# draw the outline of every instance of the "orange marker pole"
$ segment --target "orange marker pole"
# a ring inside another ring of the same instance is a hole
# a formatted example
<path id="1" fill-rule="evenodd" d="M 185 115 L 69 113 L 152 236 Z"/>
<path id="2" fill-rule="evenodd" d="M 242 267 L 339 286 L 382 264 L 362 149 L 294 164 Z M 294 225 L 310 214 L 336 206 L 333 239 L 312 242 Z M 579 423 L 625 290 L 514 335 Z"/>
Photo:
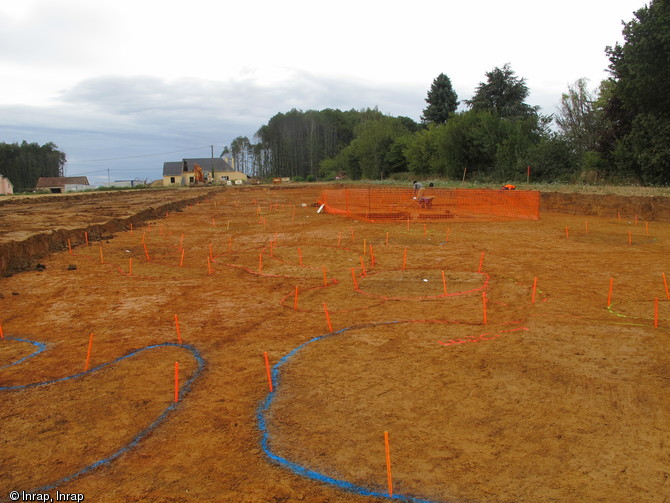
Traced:
<path id="1" fill-rule="evenodd" d="M 384 432 L 385 451 L 386 463 L 387 477 L 387 481 L 389 497 L 393 497 L 393 488 L 391 467 L 390 454 L 389 441 L 389 437 L 388 432 Z"/>
<path id="2" fill-rule="evenodd" d="M 354 230 L 353 226 L 351 229 L 351 240 L 354 241 L 355 237 Z"/>
<path id="3" fill-rule="evenodd" d="M 364 237 L 363 248 L 363 255 L 367 255 L 367 243 L 365 238 Z"/>
<path id="4" fill-rule="evenodd" d="M 442 269 L 442 276 L 443 290 L 444 296 L 447 296 L 447 289 L 445 273 Z"/>
<path id="5" fill-rule="evenodd" d="M 482 272 L 482 268 L 485 254 L 485 252 L 482 252 L 480 258 L 480 260 L 478 269 L 478 273 L 480 273 Z"/>
<path id="6" fill-rule="evenodd" d="M 326 287 L 328 286 L 327 277 L 327 270 L 325 266 L 322 266 L 323 275 L 324 287 Z"/>
<path id="7" fill-rule="evenodd" d="M 423 225 L 424 237 L 428 236 L 427 235 L 427 228 L 426 224 Z"/>
<path id="8" fill-rule="evenodd" d="M 182 344 L 182 340 L 181 335 L 180 326 L 177 314 L 174 315 L 174 316 L 176 332 L 177 334 L 178 344 L 180 345 Z"/>
<path id="9" fill-rule="evenodd" d="M 448 228 L 446 232 L 445 241 L 448 242 L 449 242 L 450 230 L 450 228 Z"/>
<path id="10" fill-rule="evenodd" d="M 386 232 L 386 238 L 385 243 L 387 247 L 389 243 L 389 232 Z"/>
<path id="11" fill-rule="evenodd" d="M 262 273 L 263 267 L 262 252 L 259 252 L 259 273 Z"/>
<path id="12" fill-rule="evenodd" d="M 659 300 L 656 296 L 654 304 L 654 327 L 657 328 L 658 326 L 658 306 Z"/>
<path id="13" fill-rule="evenodd" d="M 667 299 L 670 300 L 670 294 L 668 289 L 668 285 L 665 273 L 662 273 L 663 280 Z"/>
<path id="14" fill-rule="evenodd" d="M 269 390 L 272 394 L 273 388 L 271 372 L 267 352 L 264 352 L 264 358 L 267 376 L 268 382 Z"/>
<path id="15" fill-rule="evenodd" d="M 88 371 L 92 347 L 93 339 L 93 333 L 91 333 L 89 338 L 89 342 L 88 347 L 86 359 L 84 372 Z"/>
<path id="16" fill-rule="evenodd" d="M 133 235 L 133 225 L 131 221 L 130 224 L 130 234 Z"/>
<path id="17" fill-rule="evenodd" d="M 182 247 L 181 251 L 180 266 L 178 267 L 182 268 L 183 266 L 185 251 Z"/>
<path id="18" fill-rule="evenodd" d="M 364 263 L 363 258 L 364 257 L 360 256 L 360 259 L 362 271 L 362 276 L 365 277 L 366 277 L 366 269 Z"/>
<path id="19" fill-rule="evenodd" d="M 588 221 L 585 221 L 585 233 L 589 234 L 588 233 Z"/>
<path id="20" fill-rule="evenodd" d="M 294 305 L 293 307 L 294 311 L 297 311 L 298 309 L 299 289 L 298 286 L 296 286 L 295 289 L 294 301 Z"/>
<path id="21" fill-rule="evenodd" d="M 207 259 L 208 275 L 210 275 L 212 274 L 211 261 L 210 257 L 208 255 Z"/>
<path id="22" fill-rule="evenodd" d="M 537 277 L 534 278 L 534 279 L 532 291 L 532 296 L 531 303 L 533 304 L 535 303 L 536 293 L 537 281 Z"/>
<path id="23" fill-rule="evenodd" d="M 103 264 L 104 264 L 103 254 L 102 247 L 100 244 L 99 249 L 100 263 Z"/>
<path id="24" fill-rule="evenodd" d="M 1 323 L 0 325 L 0 339 L 4 339 L 4 334 Z M 353 269 L 352 270 L 353 272 Z"/>
<path id="25" fill-rule="evenodd" d="M 371 243 L 369 246 L 371 261 L 371 267 L 374 267 L 376 263 L 372 245 Z"/>
<path id="26" fill-rule="evenodd" d="M 68 250 L 70 255 L 72 255 L 72 251 L 71 242 L 69 238 L 68 239 L 67 241 L 68 245 Z"/>
<path id="27" fill-rule="evenodd" d="M 89 245 L 88 232 L 85 231 L 85 242 L 88 247 Z"/>
<path id="28" fill-rule="evenodd" d="M 406 268 L 407 251 L 407 247 L 406 249 L 405 247 L 403 257 L 403 261 L 402 270 L 405 270 Z"/>
<path id="29" fill-rule="evenodd" d="M 329 331 L 331 334 L 333 332 L 333 328 L 331 322 L 329 313 L 327 307 L 326 303 L 323 304 L 323 305 L 327 323 Z"/>
<path id="30" fill-rule="evenodd" d="M 565 228 L 565 231 L 566 239 L 569 239 L 569 230 L 567 225 Z"/>
<path id="31" fill-rule="evenodd" d="M 148 251 L 146 244 L 143 244 L 144 249 L 146 258 L 148 263 L 150 260 L 150 259 Z"/>
<path id="32" fill-rule="evenodd" d="M 486 306 L 487 304 L 486 291 L 482 292 L 483 310 L 483 324 L 486 325 L 487 323 L 487 310 Z"/>
<path id="33" fill-rule="evenodd" d="M 301 249 L 302 248 L 298 247 L 298 252 L 299 264 L 302 268 L 303 264 L 303 261 L 302 256 Z"/>
<path id="34" fill-rule="evenodd" d="M 132 257 L 130 257 L 129 260 L 129 276 L 132 276 Z"/>
<path id="35" fill-rule="evenodd" d="M 354 290 L 358 290 L 358 285 L 356 276 L 354 268 L 352 266 L 351 271 L 354 288 Z"/>
<path id="36" fill-rule="evenodd" d="M 175 361 L 174 372 L 174 401 L 176 404 L 179 400 L 179 365 L 177 361 Z"/>
<path id="37" fill-rule="evenodd" d="M 617 211 L 617 215 L 619 223 L 621 220 L 620 211 Z"/>
<path id="38" fill-rule="evenodd" d="M 607 307 L 610 307 L 611 305 L 611 299 L 612 295 L 613 285 L 614 278 L 612 277 L 610 278 L 609 287 L 609 291 L 608 296 Z"/>

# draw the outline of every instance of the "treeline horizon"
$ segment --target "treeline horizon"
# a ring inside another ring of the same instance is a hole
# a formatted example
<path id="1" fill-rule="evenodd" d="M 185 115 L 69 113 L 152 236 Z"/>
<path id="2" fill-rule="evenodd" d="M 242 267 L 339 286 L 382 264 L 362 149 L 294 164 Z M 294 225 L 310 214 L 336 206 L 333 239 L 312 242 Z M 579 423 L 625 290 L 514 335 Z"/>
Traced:
<path id="1" fill-rule="evenodd" d="M 50 142 L 43 145 L 34 142 L 30 143 L 24 140 L 21 144 L 0 142 L 0 174 L 9 179 L 13 186 L 15 192 L 30 191 L 34 189 L 40 177 L 63 177 L 63 170 L 66 160 L 66 154 L 58 150 L 57 146 Z"/>
<path id="2" fill-rule="evenodd" d="M 460 103 L 448 76 L 443 73 L 435 78 L 427 93 L 426 105 L 419 123 L 408 117 L 386 115 L 375 107 L 358 110 L 292 110 L 276 114 L 256 132 L 252 141 L 240 135 L 223 151 L 232 155 L 237 169 L 259 178 L 290 177 L 300 180 L 332 180 L 342 175 L 354 180 L 417 177 L 430 177 L 487 182 L 525 182 L 528 166 L 532 169 L 533 181 L 581 183 L 630 183 L 648 185 L 667 185 L 670 181 L 670 58 L 670 0 L 654 0 L 634 13 L 634 18 L 623 26 L 624 44 L 606 48 L 610 76 L 592 90 L 587 79 L 578 79 L 562 94 L 557 114 L 545 115 L 525 101 L 530 93 L 524 78 L 517 76 L 509 63 L 487 72 L 462 111 L 457 111 Z"/>

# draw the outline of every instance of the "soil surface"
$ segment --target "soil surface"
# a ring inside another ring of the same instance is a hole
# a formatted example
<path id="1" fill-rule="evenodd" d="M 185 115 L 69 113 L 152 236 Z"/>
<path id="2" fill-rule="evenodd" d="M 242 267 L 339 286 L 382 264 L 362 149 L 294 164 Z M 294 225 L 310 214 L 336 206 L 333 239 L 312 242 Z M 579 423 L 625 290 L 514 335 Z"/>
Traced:
<path id="1" fill-rule="evenodd" d="M 11 492 L 82 493 L 87 501 L 359 502 L 384 501 L 389 493 L 384 433 L 388 433 L 393 498 L 406 501 L 465 502 L 670 502 L 670 296 L 668 290 L 670 231 L 668 200 L 641 201 L 601 196 L 543 194 L 540 221 L 498 223 L 410 223 L 369 224 L 317 213 L 318 186 L 158 191 L 2 200 L 0 211 L 0 327 L 0 501 L 10 501 Z M 269 364 L 273 390 L 270 394 L 265 355 Z"/>

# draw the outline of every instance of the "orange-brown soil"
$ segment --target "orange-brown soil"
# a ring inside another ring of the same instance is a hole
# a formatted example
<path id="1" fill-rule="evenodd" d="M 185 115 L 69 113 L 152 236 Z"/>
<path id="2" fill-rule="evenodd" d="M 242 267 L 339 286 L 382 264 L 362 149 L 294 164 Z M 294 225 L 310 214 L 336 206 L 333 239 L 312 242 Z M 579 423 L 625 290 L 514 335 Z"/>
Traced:
<path id="1" fill-rule="evenodd" d="M 670 306 L 663 274 L 670 275 L 668 203 L 601 197 L 543 195 L 539 222 L 369 224 L 316 213 L 317 187 L 282 189 L 259 188 L 146 192 L 6 200 L 0 207 L 0 253 L 3 277 L 0 291 L 0 501 L 9 501 L 11 491 L 83 493 L 87 501 L 382 502 L 388 487 L 383 432 L 389 433 L 394 498 L 445 502 L 670 502 Z M 264 352 L 273 368 L 273 393 L 269 396 Z M 179 401 L 175 403 L 175 361 L 179 366 Z M 321 479 L 341 481 L 348 489 Z"/>

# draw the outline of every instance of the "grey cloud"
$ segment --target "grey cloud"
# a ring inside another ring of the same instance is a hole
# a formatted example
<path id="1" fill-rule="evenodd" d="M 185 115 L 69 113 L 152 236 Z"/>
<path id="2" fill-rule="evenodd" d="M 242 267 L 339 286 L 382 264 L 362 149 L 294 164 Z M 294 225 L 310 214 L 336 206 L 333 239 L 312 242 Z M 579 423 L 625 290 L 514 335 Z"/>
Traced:
<path id="1" fill-rule="evenodd" d="M 220 146 L 228 144 L 237 136 L 253 137 L 254 133 L 275 114 L 295 108 L 304 110 L 329 108 L 358 109 L 377 106 L 383 113 L 408 116 L 418 121 L 425 103 L 424 99 L 430 83 L 413 86 L 380 85 L 362 81 L 346 81 L 335 77 L 315 76 L 307 72 L 292 71 L 288 77 L 270 85 L 261 82 L 251 74 L 220 81 L 185 79 L 169 81 L 153 77 L 121 77 L 111 76 L 88 79 L 61 93 L 59 102 L 49 107 L 0 106 L 0 141 L 53 141 L 69 156 L 71 174 L 110 165 L 119 170 L 121 166 L 150 178 L 159 178 L 163 161 L 172 159 L 160 157 L 121 162 L 78 164 L 81 160 L 114 158 L 145 155 L 214 144 Z M 530 103 L 545 106 L 545 113 L 551 113 L 555 104 L 547 111 L 544 103 Z M 461 101 L 468 96 L 457 90 Z"/>

